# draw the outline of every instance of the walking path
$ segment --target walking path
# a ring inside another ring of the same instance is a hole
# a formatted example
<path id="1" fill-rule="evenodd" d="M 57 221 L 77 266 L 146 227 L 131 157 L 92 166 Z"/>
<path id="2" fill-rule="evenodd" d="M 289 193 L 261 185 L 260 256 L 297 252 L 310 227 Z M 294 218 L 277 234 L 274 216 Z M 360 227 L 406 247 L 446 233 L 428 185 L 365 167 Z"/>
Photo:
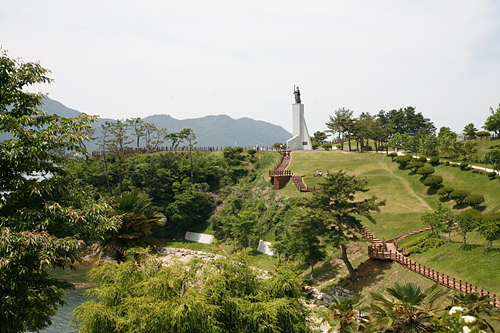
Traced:
<path id="1" fill-rule="evenodd" d="M 280 188 L 284 185 L 285 181 L 280 181 L 279 177 L 288 177 L 288 180 L 291 176 L 293 182 L 297 188 L 301 192 L 306 192 L 317 191 L 321 188 L 313 187 L 309 187 L 304 183 L 303 179 L 304 175 L 293 174 L 290 170 L 287 170 L 291 160 L 291 151 L 285 150 L 280 151 L 282 156 L 280 162 L 273 170 L 269 170 L 269 176 L 275 179 L 275 189 Z"/>
<path id="2" fill-rule="evenodd" d="M 415 234 L 423 232 L 431 229 L 431 227 L 427 227 L 386 241 L 385 239 L 381 240 L 375 237 L 371 232 L 366 229 L 362 235 L 372 240 L 372 244 L 368 248 L 368 254 L 370 258 L 393 260 L 404 266 L 406 268 L 436 282 L 448 288 L 466 293 L 478 292 L 482 296 L 486 295 L 492 299 L 491 304 L 500 309 L 500 295 L 493 294 L 493 295 L 486 291 L 461 280 L 455 279 L 427 267 L 419 264 L 406 257 L 398 251 L 397 242 L 400 240 Z"/>

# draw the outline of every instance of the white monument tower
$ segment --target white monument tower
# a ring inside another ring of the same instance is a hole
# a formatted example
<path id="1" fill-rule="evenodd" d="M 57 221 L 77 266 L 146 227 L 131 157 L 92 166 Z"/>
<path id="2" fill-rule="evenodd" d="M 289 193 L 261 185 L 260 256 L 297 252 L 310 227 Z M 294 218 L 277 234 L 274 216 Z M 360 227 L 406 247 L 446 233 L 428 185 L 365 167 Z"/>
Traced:
<path id="1" fill-rule="evenodd" d="M 292 106 L 293 124 L 293 137 L 286 142 L 288 149 L 293 150 L 312 150 L 312 146 L 309 134 L 307 128 L 304 116 L 304 105 L 301 103 L 299 86 L 294 88 L 295 102 Z"/>

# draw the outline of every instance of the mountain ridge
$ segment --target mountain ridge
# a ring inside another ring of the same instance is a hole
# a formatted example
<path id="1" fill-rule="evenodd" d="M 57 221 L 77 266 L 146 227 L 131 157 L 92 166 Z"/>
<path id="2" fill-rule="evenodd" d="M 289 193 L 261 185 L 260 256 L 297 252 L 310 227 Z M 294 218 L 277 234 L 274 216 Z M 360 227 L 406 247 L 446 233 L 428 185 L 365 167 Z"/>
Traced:
<path id="1" fill-rule="evenodd" d="M 216 115 L 207 115 L 199 118 L 177 119 L 168 114 L 155 114 L 140 118 L 145 122 L 154 124 L 158 128 L 167 128 L 168 133 L 180 132 L 183 128 L 190 128 L 196 133 L 196 146 L 218 147 L 235 146 L 251 147 L 260 146 L 258 147 L 271 146 L 277 142 L 283 143 L 293 135 L 282 127 L 262 120 L 256 120 L 246 117 L 235 119 L 226 114 Z M 77 110 L 69 108 L 60 102 L 47 97 L 43 99 L 43 104 L 39 109 L 48 113 L 71 118 L 83 113 Z M 107 122 L 112 122 L 117 119 L 105 118 L 99 117 L 92 125 L 95 129 L 94 137 L 98 138 L 101 134 L 101 125 Z M 89 151 L 98 150 L 95 138 L 86 146 Z M 7 138 L 0 134 L 0 141 Z M 168 142 L 162 145 L 168 145 Z"/>

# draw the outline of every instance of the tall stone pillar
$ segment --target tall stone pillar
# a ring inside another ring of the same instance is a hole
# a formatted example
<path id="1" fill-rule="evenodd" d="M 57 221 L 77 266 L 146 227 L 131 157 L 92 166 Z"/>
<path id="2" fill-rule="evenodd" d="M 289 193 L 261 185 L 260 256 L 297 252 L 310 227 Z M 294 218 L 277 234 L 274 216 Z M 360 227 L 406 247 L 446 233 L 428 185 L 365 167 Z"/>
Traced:
<path id="1" fill-rule="evenodd" d="M 286 142 L 288 149 L 293 150 L 312 150 L 312 146 L 309 133 L 308 132 L 304 116 L 304 105 L 301 103 L 296 103 L 292 105 L 293 129 L 293 137 Z"/>

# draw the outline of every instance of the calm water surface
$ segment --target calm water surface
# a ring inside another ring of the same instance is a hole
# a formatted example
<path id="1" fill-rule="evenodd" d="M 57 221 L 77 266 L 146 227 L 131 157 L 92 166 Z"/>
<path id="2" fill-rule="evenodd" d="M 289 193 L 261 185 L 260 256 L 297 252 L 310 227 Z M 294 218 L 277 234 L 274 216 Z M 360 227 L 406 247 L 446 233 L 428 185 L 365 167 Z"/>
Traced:
<path id="1" fill-rule="evenodd" d="M 83 288 L 78 288 L 78 289 L 66 291 L 64 299 L 67 305 L 59 307 L 59 308 L 56 314 L 52 319 L 52 325 L 46 329 L 39 331 L 45 333 L 76 333 L 77 331 L 74 327 L 70 327 L 71 317 L 72 311 L 78 306 L 87 301 L 87 297 L 85 292 L 89 289 Z M 58 278 L 65 279 L 70 282 L 75 283 L 86 283 L 87 279 L 86 275 L 93 265 L 81 264 L 79 265 L 75 265 L 76 270 L 62 269 L 57 269 L 53 271 L 53 276 Z"/>

